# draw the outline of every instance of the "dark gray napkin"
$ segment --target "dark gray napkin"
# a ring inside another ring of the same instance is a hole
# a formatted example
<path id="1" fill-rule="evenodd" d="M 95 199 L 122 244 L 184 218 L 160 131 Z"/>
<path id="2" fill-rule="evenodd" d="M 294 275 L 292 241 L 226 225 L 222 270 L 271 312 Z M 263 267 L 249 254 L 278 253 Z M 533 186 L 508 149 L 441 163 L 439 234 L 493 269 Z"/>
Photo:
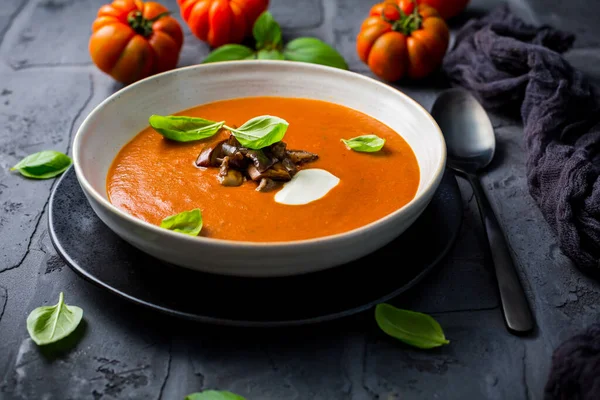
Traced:
<path id="1" fill-rule="evenodd" d="M 560 54 L 570 48 L 574 40 L 573 36 L 547 26 L 535 27 L 527 24 L 517 17 L 504 5 L 479 20 L 470 20 L 457 34 L 455 45 L 444 60 L 443 70 L 453 84 L 464 87 L 472 92 L 487 109 L 520 111 L 524 126 L 524 136 L 527 155 L 527 174 L 530 193 L 540 208 L 545 218 L 557 234 L 561 250 L 572 259 L 582 271 L 600 278 L 600 167 L 600 107 L 594 88 L 580 71 L 573 68 Z"/>
<path id="2" fill-rule="evenodd" d="M 511 13 L 507 6 L 502 6 L 481 19 L 469 21 L 458 33 L 455 46 L 445 58 L 443 68 L 452 83 L 467 88 L 489 109 L 520 111 L 524 126 L 525 145 L 527 153 L 527 173 L 530 192 L 547 220 L 556 233 L 562 250 L 585 272 L 600 278 L 600 178 L 600 103 L 593 87 L 580 72 L 571 67 L 560 54 L 571 47 L 574 36 L 546 26 L 536 27 L 528 25 Z M 563 342 L 553 353 L 551 369 L 544 393 L 544 400 L 592 400 L 600 397 L 600 324 L 596 324 Z"/>
<path id="3" fill-rule="evenodd" d="M 552 359 L 552 367 L 545 387 L 544 400 L 596 400 L 600 395 L 600 324 L 594 324 L 585 330 L 562 343 L 554 352 Z"/>

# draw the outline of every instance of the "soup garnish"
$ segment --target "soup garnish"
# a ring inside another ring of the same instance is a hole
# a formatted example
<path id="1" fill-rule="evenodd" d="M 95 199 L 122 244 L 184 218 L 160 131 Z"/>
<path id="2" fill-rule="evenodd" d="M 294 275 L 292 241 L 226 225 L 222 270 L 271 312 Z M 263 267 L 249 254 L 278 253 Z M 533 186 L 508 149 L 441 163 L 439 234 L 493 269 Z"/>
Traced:
<path id="1" fill-rule="evenodd" d="M 269 191 L 277 187 L 277 182 L 283 182 L 290 181 L 297 171 L 299 166 L 318 159 L 317 155 L 306 151 L 296 150 L 287 150 L 285 142 L 280 141 L 263 148 L 255 150 L 244 147 L 234 135 L 230 134 L 228 138 L 204 147 L 196 161 L 196 165 L 200 167 L 219 167 L 218 179 L 223 186 L 241 186 L 246 179 L 258 182 L 257 191 Z"/>
<path id="2" fill-rule="evenodd" d="M 376 152 L 382 149 L 385 143 L 385 139 L 383 139 L 373 134 L 368 135 L 364 135 L 352 138 L 347 140 L 345 139 L 341 139 L 348 149 L 360 152 Z"/>
<path id="3" fill-rule="evenodd" d="M 289 125 L 287 121 L 278 117 L 268 115 L 264 115 L 252 118 L 238 128 L 225 125 L 225 121 L 216 122 L 201 118 L 181 116 L 166 116 L 152 115 L 149 119 L 150 125 L 158 132 L 164 136 L 172 140 L 185 142 L 189 141 L 205 139 L 214 135 L 222 128 L 227 129 L 245 148 L 257 150 L 269 146 L 282 140 Z"/>
<path id="4" fill-rule="evenodd" d="M 202 214 L 201 209 L 197 208 L 192 210 L 183 212 L 164 218 L 161 222 L 160 227 L 193 236 L 197 236 L 201 231 L 203 224 Z"/>

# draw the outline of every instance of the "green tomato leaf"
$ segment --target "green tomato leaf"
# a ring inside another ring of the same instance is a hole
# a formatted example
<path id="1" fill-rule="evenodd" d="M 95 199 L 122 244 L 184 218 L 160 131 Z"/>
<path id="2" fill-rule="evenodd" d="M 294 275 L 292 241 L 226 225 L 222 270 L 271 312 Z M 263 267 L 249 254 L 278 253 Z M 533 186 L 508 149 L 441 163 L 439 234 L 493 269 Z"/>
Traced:
<path id="1" fill-rule="evenodd" d="M 149 119 L 150 126 L 163 136 L 174 141 L 183 142 L 194 141 L 204 139 L 213 136 L 223 127 L 224 121 L 218 122 L 208 120 L 201 118 L 181 116 L 168 116 L 152 115 Z"/>
<path id="2" fill-rule="evenodd" d="M 298 38 L 288 42 L 283 51 L 284 55 L 287 60 L 319 64 L 344 69 L 348 69 L 348 65 L 342 56 L 334 48 L 318 39 L 309 37 L 302 38 Z"/>
<path id="3" fill-rule="evenodd" d="M 430 316 L 426 314 L 396 308 L 388 304 L 383 303 L 377 305 L 375 311 L 375 316 L 377 324 L 385 333 L 410 345 L 423 349 L 429 349 L 451 343 L 446 338 L 439 323 Z"/>
<path id="4" fill-rule="evenodd" d="M 243 397 L 228 391 L 224 391 L 206 390 L 206 391 L 194 393 L 187 395 L 183 400 L 247 400 Z"/>
<path id="5" fill-rule="evenodd" d="M 168 217 L 162 220 L 162 221 L 159 227 L 193 236 L 197 236 L 200 232 L 203 226 L 202 213 L 200 209 L 197 208 L 192 210 L 179 213 Z"/>
<path id="6" fill-rule="evenodd" d="M 55 177 L 65 171 L 72 163 L 72 159 L 68 156 L 59 152 L 51 150 L 47 150 L 32 154 L 26 157 L 9 170 L 11 171 L 18 170 L 24 177 L 35 179 L 47 179 Z"/>
<path id="7" fill-rule="evenodd" d="M 256 48 L 259 50 L 267 47 L 272 48 L 276 48 L 282 44 L 282 33 L 279 24 L 274 19 L 271 13 L 265 10 L 257 19 L 253 27 L 253 35 L 256 41 Z"/>
<path id="8" fill-rule="evenodd" d="M 279 51 L 274 49 L 269 50 L 265 49 L 258 51 L 257 56 L 258 59 L 279 60 L 284 60 L 285 58 L 282 52 Z"/>
<path id="9" fill-rule="evenodd" d="M 376 152 L 382 149 L 386 141 L 386 140 L 372 134 L 366 135 L 355 137 L 351 139 L 340 139 L 347 147 L 349 149 L 359 152 Z"/>
<path id="10" fill-rule="evenodd" d="M 223 61 L 241 60 L 246 59 L 254 55 L 254 51 L 249 47 L 237 44 L 228 44 L 221 46 L 209 53 L 207 57 L 201 63 L 209 63 Z"/>
<path id="11" fill-rule="evenodd" d="M 227 127 L 240 143 L 245 147 L 257 150 L 271 145 L 282 140 L 289 125 L 287 121 L 275 116 L 263 115 L 251 119 L 238 128 L 233 128 Z"/>
<path id="12" fill-rule="evenodd" d="M 35 343 L 39 345 L 44 345 L 56 342 L 70 335 L 77 327 L 82 320 L 83 312 L 81 308 L 74 306 L 69 306 L 64 303 L 64 294 L 60 292 L 58 304 L 51 306 L 44 306 L 34 309 L 29 315 L 27 319 L 27 329 L 30 336 Z"/>

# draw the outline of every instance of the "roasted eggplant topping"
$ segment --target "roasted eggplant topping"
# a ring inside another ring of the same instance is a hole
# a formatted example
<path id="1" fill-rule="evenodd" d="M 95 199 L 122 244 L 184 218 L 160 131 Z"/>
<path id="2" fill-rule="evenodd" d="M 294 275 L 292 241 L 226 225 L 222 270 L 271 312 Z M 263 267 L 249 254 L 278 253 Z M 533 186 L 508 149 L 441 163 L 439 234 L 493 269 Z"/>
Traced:
<path id="1" fill-rule="evenodd" d="M 305 151 L 299 150 L 287 150 L 286 152 L 287 156 L 291 159 L 294 164 L 301 164 L 314 161 L 318 159 L 318 155 L 316 154 Z"/>
<path id="2" fill-rule="evenodd" d="M 319 158 L 316 154 L 300 150 L 287 150 L 285 142 L 279 142 L 259 150 L 249 149 L 242 146 L 234 136 L 230 135 L 228 139 L 219 142 L 205 147 L 196 160 L 196 165 L 203 167 L 219 167 L 219 172 L 217 176 L 220 183 L 225 186 L 241 186 L 246 179 L 258 182 L 257 191 L 264 192 L 272 190 L 278 186 L 278 182 L 285 182 L 290 180 L 297 172 L 300 165 L 314 161 Z"/>
<path id="3" fill-rule="evenodd" d="M 224 156 L 222 146 L 227 141 L 221 141 L 214 144 L 206 146 L 201 152 L 198 157 L 196 161 L 196 165 L 200 167 L 220 167 L 221 163 Z"/>
<path id="4" fill-rule="evenodd" d="M 291 176 L 282 164 L 278 162 L 268 169 L 262 172 L 259 171 L 254 165 L 250 165 L 247 170 L 247 172 L 250 178 L 255 181 L 259 181 L 264 178 L 267 178 L 278 181 L 287 181 L 291 180 Z"/>
<path id="5" fill-rule="evenodd" d="M 230 168 L 230 160 L 228 156 L 225 156 L 219 170 L 218 177 L 219 182 L 224 186 L 240 186 L 243 182 L 243 176 L 241 172 L 237 170 Z"/>
<path id="6" fill-rule="evenodd" d="M 271 179 L 267 178 L 262 178 L 264 179 L 261 179 L 259 184 L 256 189 L 256 191 L 263 192 L 267 192 L 272 190 L 278 186 L 276 182 Z"/>

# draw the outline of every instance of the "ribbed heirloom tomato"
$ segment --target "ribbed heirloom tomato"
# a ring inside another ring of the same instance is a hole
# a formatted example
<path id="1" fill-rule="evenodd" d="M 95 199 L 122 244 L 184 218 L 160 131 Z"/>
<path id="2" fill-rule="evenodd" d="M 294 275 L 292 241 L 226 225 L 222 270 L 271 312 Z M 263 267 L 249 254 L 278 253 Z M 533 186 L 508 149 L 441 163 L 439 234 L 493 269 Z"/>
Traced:
<path id="1" fill-rule="evenodd" d="M 357 52 L 361 60 L 379 77 L 388 81 L 396 81 L 406 76 L 410 78 L 417 79 L 425 77 L 439 67 L 447 50 L 449 39 L 449 33 L 448 26 L 435 9 L 425 4 L 421 4 L 415 7 L 414 2 L 409 0 L 387 0 L 372 7 L 369 16 L 363 23 L 357 38 Z"/>
<path id="2" fill-rule="evenodd" d="M 207 42 L 211 47 L 215 48 L 225 44 L 240 43 L 251 33 L 256 19 L 268 8 L 269 0 L 177 0 L 180 8 L 181 15 L 188 25 L 193 34 L 201 40 Z"/>
<path id="3" fill-rule="evenodd" d="M 92 60 L 99 69 L 113 77 L 117 81 L 128 84 L 154 74 L 175 68 L 178 61 L 183 42 L 183 32 L 177 20 L 169 16 L 169 11 L 161 4 L 154 2 L 143 2 L 139 0 L 116 0 L 111 3 L 101 7 L 92 26 L 92 33 L 89 43 L 89 50 Z"/>

